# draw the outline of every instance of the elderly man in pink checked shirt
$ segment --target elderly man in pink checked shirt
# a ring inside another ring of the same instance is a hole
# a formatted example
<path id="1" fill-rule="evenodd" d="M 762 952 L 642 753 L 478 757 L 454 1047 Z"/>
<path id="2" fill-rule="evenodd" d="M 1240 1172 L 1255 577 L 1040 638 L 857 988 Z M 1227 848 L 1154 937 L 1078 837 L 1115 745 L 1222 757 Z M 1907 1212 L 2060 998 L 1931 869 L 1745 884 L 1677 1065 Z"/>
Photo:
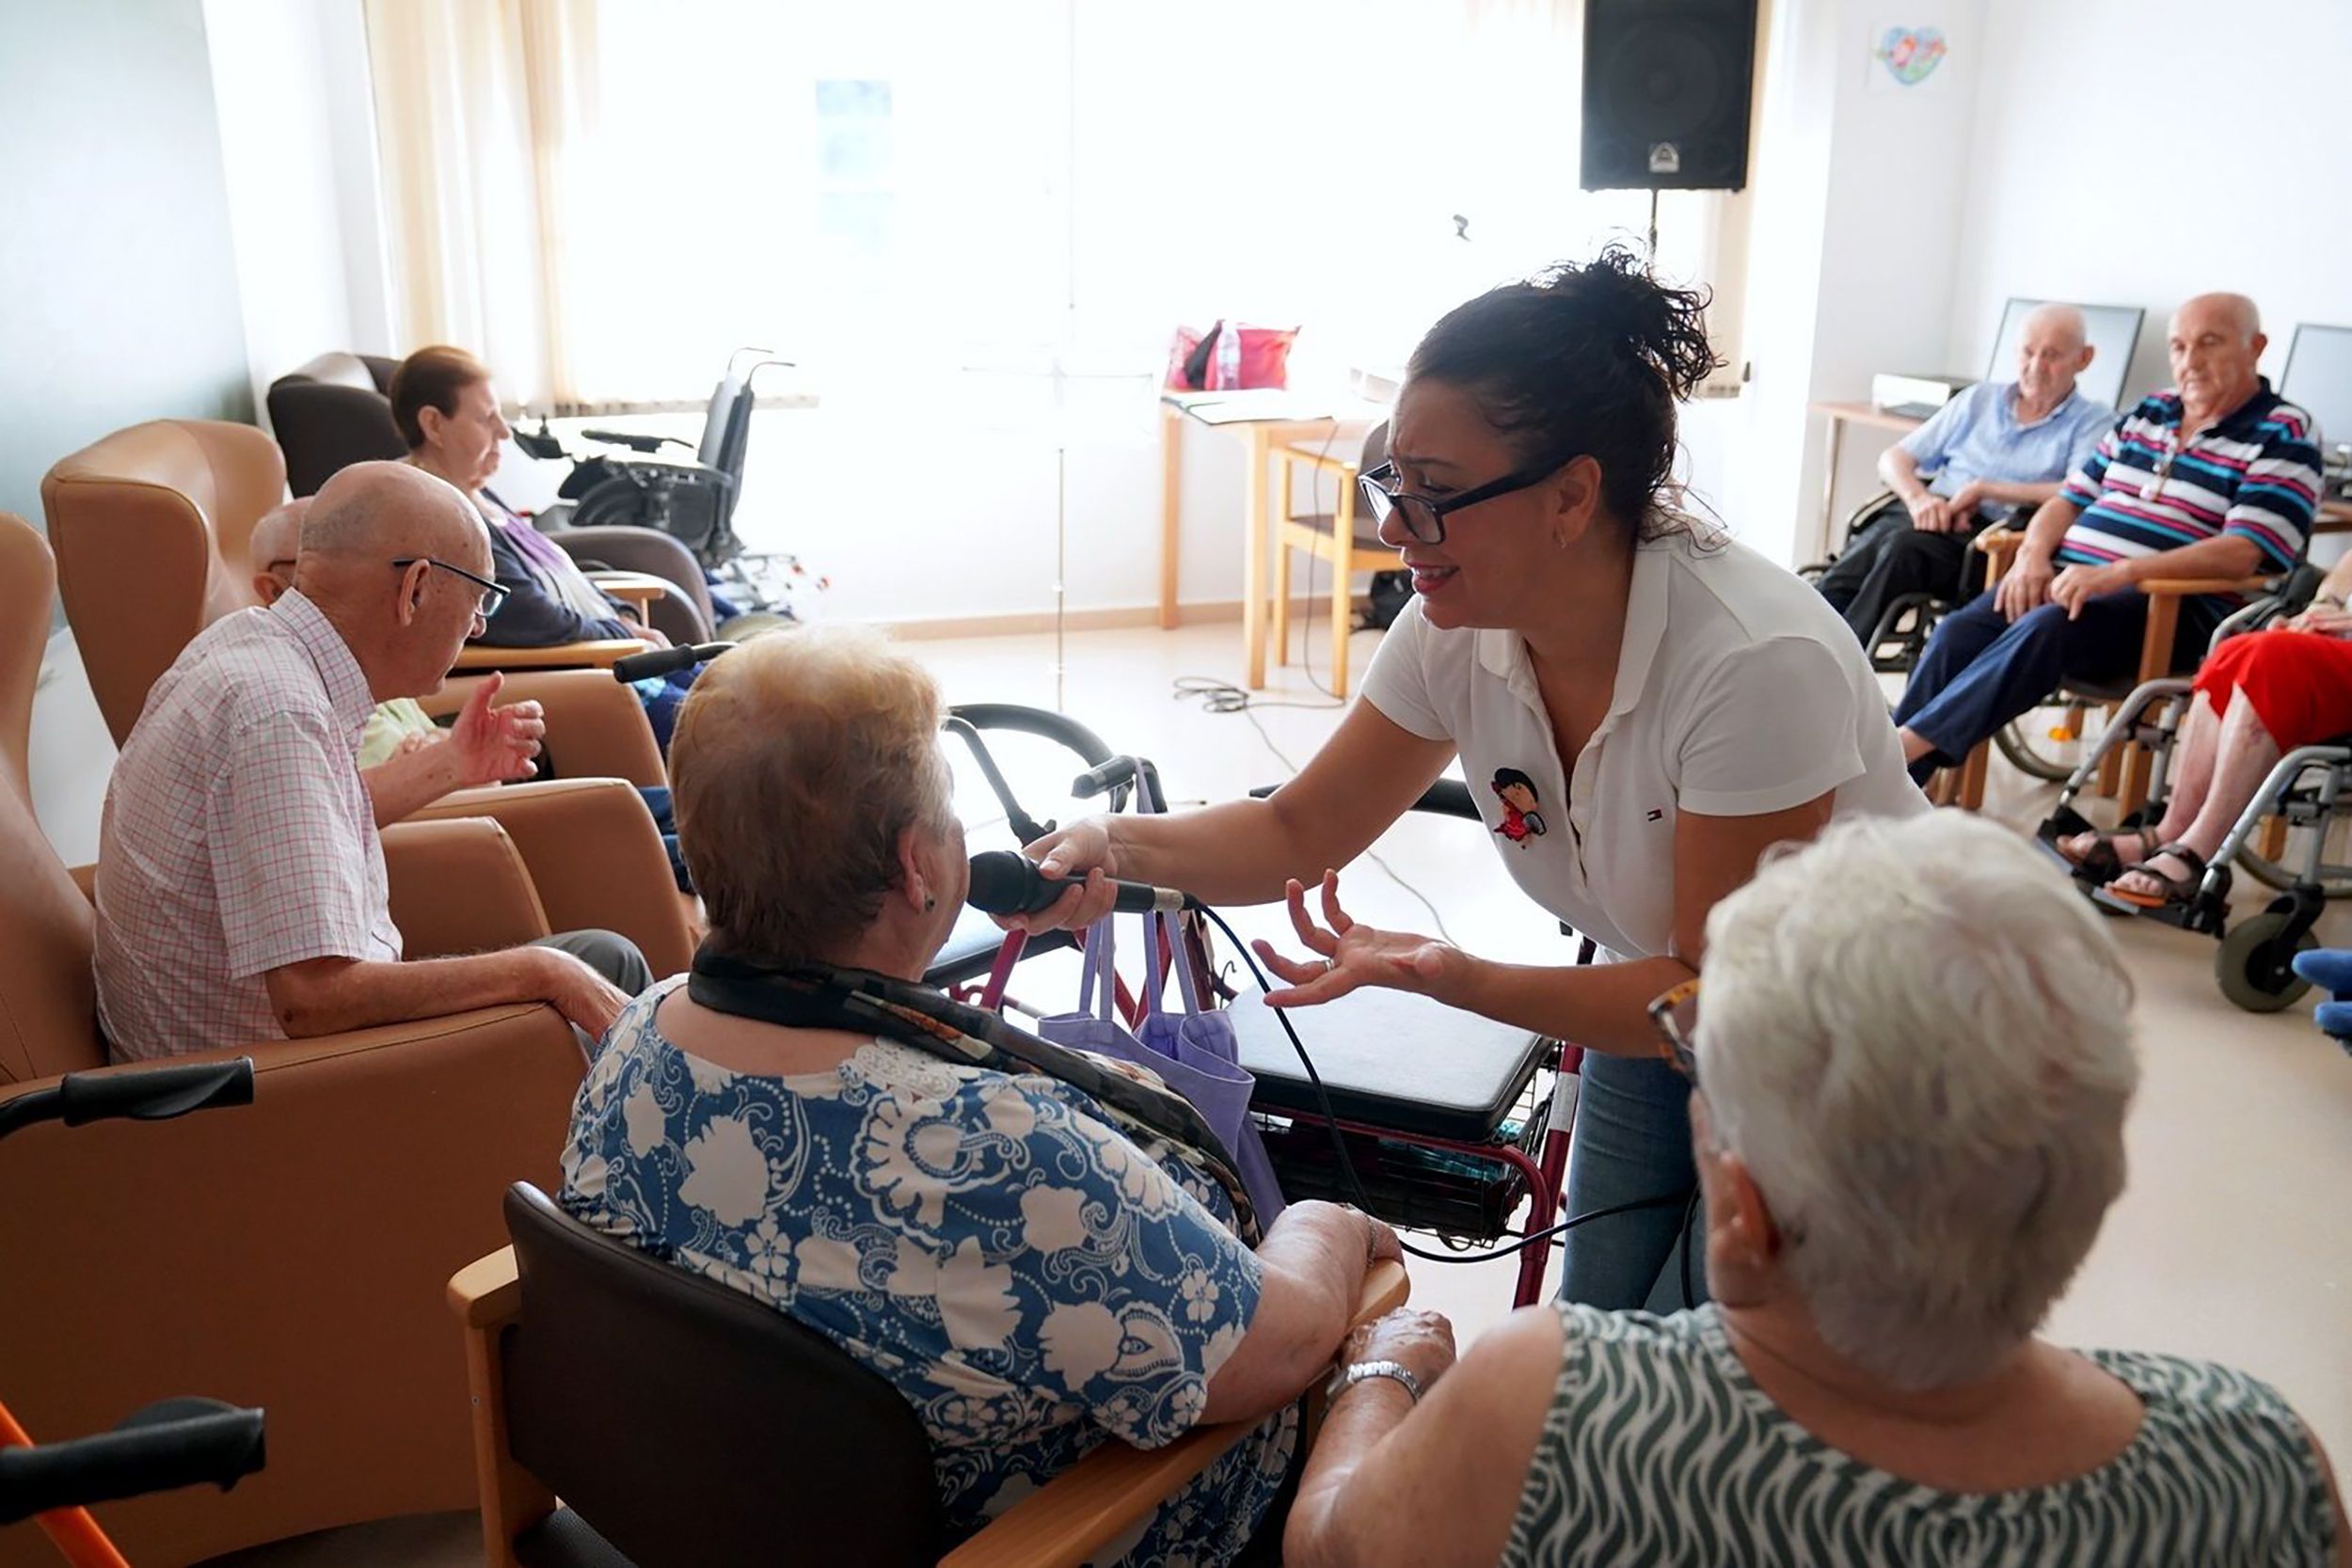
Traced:
<path id="1" fill-rule="evenodd" d="M 362 775 L 356 759 L 366 717 L 379 701 L 433 693 L 496 593 L 484 530 L 466 499 L 447 483 L 400 463 L 366 463 L 342 470 L 318 493 L 303 527 L 294 586 L 272 606 L 226 616 L 197 637 L 155 686 L 119 759 L 106 796 L 96 879 L 95 972 L 101 1024 L 117 1059 L 145 1059 L 284 1036 L 301 1037 L 514 1002 L 546 1001 L 583 1033 L 599 1036 L 651 976 L 633 944 L 609 932 L 571 932 L 531 946 L 465 958 L 403 961 L 377 831 L 456 786 L 530 777 L 544 725 L 535 702 L 491 707 L 500 679 L 485 681 L 432 758 L 396 758 Z"/>

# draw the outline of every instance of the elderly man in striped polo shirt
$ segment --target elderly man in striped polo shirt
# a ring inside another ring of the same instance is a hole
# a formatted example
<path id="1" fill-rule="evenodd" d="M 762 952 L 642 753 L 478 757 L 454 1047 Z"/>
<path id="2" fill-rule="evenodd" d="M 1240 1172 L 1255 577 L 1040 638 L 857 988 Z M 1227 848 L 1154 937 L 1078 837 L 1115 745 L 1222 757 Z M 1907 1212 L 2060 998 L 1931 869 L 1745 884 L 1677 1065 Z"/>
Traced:
<path id="1" fill-rule="evenodd" d="M 2170 321 L 2169 353 L 2176 388 L 2149 396 L 2103 437 L 2092 455 L 2034 515 L 2016 561 L 1999 584 L 1940 623 L 1896 711 L 1905 755 L 1917 780 L 1953 763 L 2048 696 L 2064 677 L 2113 679 L 2136 668 L 2149 606 L 2137 584 L 2158 578 L 2233 578 L 2293 566 L 2302 556 L 2319 491 L 2320 463 L 2312 417 L 2276 395 L 2255 368 L 2265 343 L 2253 302 L 2238 294 L 2212 293 L 2185 301 Z M 2172 659 L 2177 669 L 2195 663 L 2233 598 L 2201 594 L 2183 600 Z"/>

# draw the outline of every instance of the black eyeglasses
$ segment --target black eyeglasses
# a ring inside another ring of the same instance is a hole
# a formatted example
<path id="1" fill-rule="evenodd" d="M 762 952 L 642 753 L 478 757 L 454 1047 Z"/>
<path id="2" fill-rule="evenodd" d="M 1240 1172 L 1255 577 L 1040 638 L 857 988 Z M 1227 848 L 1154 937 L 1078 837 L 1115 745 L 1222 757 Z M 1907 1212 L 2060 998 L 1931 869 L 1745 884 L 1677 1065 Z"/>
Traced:
<path id="1" fill-rule="evenodd" d="M 1385 463 L 1359 476 L 1358 484 L 1375 524 L 1384 526 L 1391 512 L 1399 515 L 1406 532 L 1420 543 L 1436 545 L 1445 541 L 1445 516 L 1479 503 L 1534 486 L 1554 474 L 1561 465 L 1555 463 L 1539 468 L 1523 469 L 1441 500 L 1415 495 L 1390 487 L 1399 479 L 1393 463 Z"/>
<path id="2" fill-rule="evenodd" d="M 396 558 L 389 563 L 395 569 L 404 570 L 421 561 L 433 567 L 449 572 L 475 585 L 481 590 L 477 604 L 478 613 L 485 620 L 495 615 L 507 596 L 509 590 L 461 567 L 429 557 Z"/>

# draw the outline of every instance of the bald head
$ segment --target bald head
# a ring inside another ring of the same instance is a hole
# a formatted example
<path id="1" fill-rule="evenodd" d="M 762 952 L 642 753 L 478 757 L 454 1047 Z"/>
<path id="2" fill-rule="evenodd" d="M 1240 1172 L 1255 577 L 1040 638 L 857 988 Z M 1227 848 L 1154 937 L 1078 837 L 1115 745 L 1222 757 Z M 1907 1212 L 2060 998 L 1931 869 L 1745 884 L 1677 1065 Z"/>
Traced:
<path id="1" fill-rule="evenodd" d="M 2077 307 L 2061 302 L 2047 302 L 2037 307 L 2026 316 L 2019 340 L 2017 371 L 2021 416 L 2038 420 L 2073 393 L 2076 379 L 2095 355 L 2088 343 L 2085 318 Z"/>
<path id="2" fill-rule="evenodd" d="M 2168 349 L 2174 383 L 2182 398 L 2185 431 L 2195 432 L 2223 418 L 2246 403 L 2260 388 L 2258 362 L 2266 344 L 2255 305 L 2249 297 L 2232 293 L 2211 293 L 2193 297 L 2179 307 L 2170 321 Z"/>
<path id="3" fill-rule="evenodd" d="M 493 569 L 486 525 L 469 499 L 447 482 L 404 463 L 368 461 L 342 469 L 315 495 L 300 522 L 295 587 L 334 626 L 359 663 L 376 700 L 427 695 L 437 689 L 468 637 L 478 627 L 484 583 Z"/>
<path id="4" fill-rule="evenodd" d="M 484 522 L 469 501 L 454 486 L 414 467 L 400 462 L 373 461 L 352 465 L 339 471 L 317 493 L 301 525 L 300 545 L 306 569 L 313 554 L 325 561 L 360 559 L 378 562 L 404 557 L 437 557 L 475 571 L 487 571 L 488 550 Z"/>
<path id="5" fill-rule="evenodd" d="M 2249 343 L 2262 334 L 2258 309 L 2251 298 L 2239 293 L 2223 292 L 2201 294 L 2184 302 L 2172 319 L 2172 330 L 2176 336 L 2185 331 L 2217 330 L 2230 334 L 2242 343 Z"/>
<path id="6" fill-rule="evenodd" d="M 2039 335 L 2054 339 L 2071 349 L 2078 350 L 2088 342 L 2087 322 L 2080 309 L 2069 303 L 2051 301 L 2038 306 L 2028 314 L 2024 325 L 2024 335 L 2029 340 Z"/>
<path id="7" fill-rule="evenodd" d="M 313 498 L 298 498 L 270 511 L 257 521 L 248 539 L 248 564 L 255 575 L 273 575 L 273 568 L 281 568 L 290 582 L 299 547 L 300 531 Z"/>

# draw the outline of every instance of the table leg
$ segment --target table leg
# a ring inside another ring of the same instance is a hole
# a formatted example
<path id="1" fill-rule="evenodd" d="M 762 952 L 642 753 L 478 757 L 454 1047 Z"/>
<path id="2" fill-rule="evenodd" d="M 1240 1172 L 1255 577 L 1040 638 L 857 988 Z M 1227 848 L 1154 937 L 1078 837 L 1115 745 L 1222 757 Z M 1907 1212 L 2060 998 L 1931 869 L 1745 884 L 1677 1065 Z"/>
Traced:
<path id="1" fill-rule="evenodd" d="M 1833 547 L 1833 531 L 1835 528 L 1835 494 L 1841 451 L 1844 421 L 1834 415 L 1827 416 L 1823 483 L 1819 524 L 1819 534 L 1812 558 L 1816 560 L 1825 559 Z"/>
<path id="2" fill-rule="evenodd" d="M 1178 624 L 1179 550 L 1181 510 L 1182 428 L 1184 416 L 1175 408 L 1163 404 L 1162 434 L 1164 457 L 1159 624 L 1162 630 L 1174 629 Z"/>
<path id="3" fill-rule="evenodd" d="M 1265 427 L 1255 424 L 1248 431 L 1247 491 L 1244 534 L 1244 625 L 1246 685 L 1250 691 L 1265 688 L 1265 634 L 1266 604 L 1264 565 L 1267 504 L 1266 473 L 1270 444 Z"/>

